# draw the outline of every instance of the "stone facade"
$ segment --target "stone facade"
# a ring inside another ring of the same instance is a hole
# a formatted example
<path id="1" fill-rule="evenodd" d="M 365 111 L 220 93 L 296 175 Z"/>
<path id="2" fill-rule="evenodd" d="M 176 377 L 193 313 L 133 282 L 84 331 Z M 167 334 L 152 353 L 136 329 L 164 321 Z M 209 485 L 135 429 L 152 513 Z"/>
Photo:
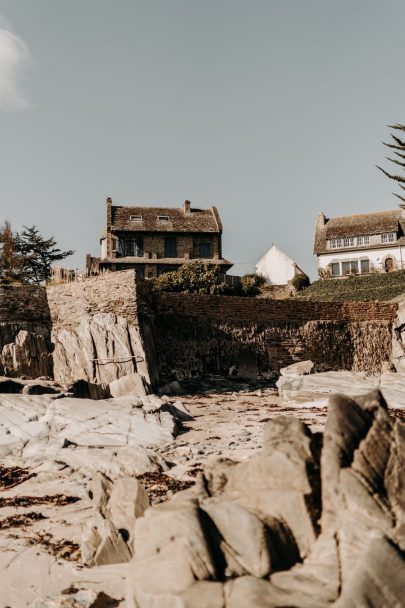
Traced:
<path id="1" fill-rule="evenodd" d="M 113 271 L 134 268 L 139 278 L 153 278 L 165 272 L 176 268 L 195 259 L 202 259 L 220 266 L 225 273 L 232 265 L 229 261 L 223 258 L 221 245 L 222 227 L 218 212 L 215 207 L 204 210 L 191 208 L 190 201 L 185 201 L 183 208 L 131 207 L 114 206 L 108 197 L 106 227 L 101 240 L 101 259 L 86 255 L 86 269 L 88 277 L 106 270 Z"/>

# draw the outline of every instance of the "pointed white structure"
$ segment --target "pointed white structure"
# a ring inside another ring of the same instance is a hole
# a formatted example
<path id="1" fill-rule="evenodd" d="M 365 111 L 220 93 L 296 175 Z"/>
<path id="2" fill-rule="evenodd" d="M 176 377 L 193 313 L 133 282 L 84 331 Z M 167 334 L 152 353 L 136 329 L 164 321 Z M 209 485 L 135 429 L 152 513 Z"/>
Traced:
<path id="1" fill-rule="evenodd" d="M 272 285 L 286 285 L 297 274 L 305 274 L 294 261 L 275 245 L 273 243 L 272 245 L 256 265 L 256 274 L 263 276 L 266 280 L 266 282 Z"/>

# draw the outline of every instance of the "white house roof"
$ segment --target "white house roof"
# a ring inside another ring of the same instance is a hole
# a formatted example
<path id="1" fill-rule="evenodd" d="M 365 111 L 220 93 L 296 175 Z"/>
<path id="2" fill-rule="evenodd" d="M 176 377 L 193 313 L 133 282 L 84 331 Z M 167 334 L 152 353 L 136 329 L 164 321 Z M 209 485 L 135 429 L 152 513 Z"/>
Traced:
<path id="1" fill-rule="evenodd" d="M 303 272 L 293 259 L 286 254 L 278 247 L 274 243 L 271 246 L 256 265 L 256 274 L 262 275 L 270 283 L 276 285 L 286 285 L 295 275 Z"/>

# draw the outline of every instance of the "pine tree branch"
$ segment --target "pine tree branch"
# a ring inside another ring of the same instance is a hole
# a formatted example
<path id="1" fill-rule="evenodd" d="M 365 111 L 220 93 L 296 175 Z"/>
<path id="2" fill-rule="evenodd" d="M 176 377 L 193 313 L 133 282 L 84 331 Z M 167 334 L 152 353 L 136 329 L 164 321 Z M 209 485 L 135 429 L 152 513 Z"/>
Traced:
<path id="1" fill-rule="evenodd" d="M 390 148 L 398 150 L 405 151 L 405 147 L 387 143 L 386 142 L 382 142 L 383 144 L 384 145 Z"/>
<path id="2" fill-rule="evenodd" d="M 391 135 L 391 136 L 397 144 L 404 147 L 405 149 L 405 142 L 399 138 L 392 134 Z"/>
<path id="3" fill-rule="evenodd" d="M 399 157 L 405 159 L 405 154 L 401 154 L 400 152 L 394 151 L 393 153 Z"/>
<path id="4" fill-rule="evenodd" d="M 392 194 L 398 198 L 405 203 L 405 197 L 402 197 L 402 196 L 398 194 L 393 192 Z"/>
<path id="5" fill-rule="evenodd" d="M 405 163 L 398 161 L 398 160 L 387 157 L 384 157 L 391 162 L 396 164 L 400 166 L 405 168 Z"/>
<path id="6" fill-rule="evenodd" d="M 397 123 L 394 125 L 387 125 L 389 129 L 390 128 L 405 131 L 405 125 L 399 124 L 401 123 Z"/>
<path id="7" fill-rule="evenodd" d="M 398 175 L 392 175 L 386 171 L 381 167 L 377 165 L 376 166 L 377 168 L 389 178 L 402 183 L 405 183 L 405 177 L 402 177 Z"/>

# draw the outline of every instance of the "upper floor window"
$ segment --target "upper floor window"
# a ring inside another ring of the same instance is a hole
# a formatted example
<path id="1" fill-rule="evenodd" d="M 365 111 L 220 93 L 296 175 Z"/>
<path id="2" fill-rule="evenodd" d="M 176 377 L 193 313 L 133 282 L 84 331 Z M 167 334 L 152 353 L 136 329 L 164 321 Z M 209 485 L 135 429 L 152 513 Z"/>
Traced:
<path id="1" fill-rule="evenodd" d="M 158 217 L 158 221 L 161 223 L 165 223 L 169 222 L 169 216 L 161 215 L 159 216 Z"/>
<path id="2" fill-rule="evenodd" d="M 143 235 L 136 235 L 134 236 L 124 236 L 119 238 L 118 245 L 118 249 L 117 253 L 119 257 L 143 257 L 144 253 L 143 244 Z"/>
<path id="3" fill-rule="evenodd" d="M 384 243 L 390 243 L 395 242 L 396 238 L 396 234 L 392 232 L 388 233 L 385 233 L 381 235 L 381 242 Z"/>
<path id="4" fill-rule="evenodd" d="M 165 257 L 168 258 L 176 258 L 177 256 L 177 246 L 176 237 L 169 236 L 171 237 L 165 237 Z"/>
<path id="5" fill-rule="evenodd" d="M 199 243 L 198 247 L 198 251 L 199 257 L 204 258 L 210 258 L 211 256 L 211 244 L 209 243 Z"/>
<path id="6" fill-rule="evenodd" d="M 357 237 L 357 246 L 362 246 L 371 244 L 370 243 L 370 236 L 368 235 L 364 235 L 366 236 L 361 236 Z"/>
<path id="7" fill-rule="evenodd" d="M 141 215 L 130 215 L 130 221 L 135 222 L 142 222 L 143 220 L 143 216 Z"/>
<path id="8" fill-rule="evenodd" d="M 343 247 L 353 247 L 354 245 L 354 237 L 345 237 L 343 240 Z"/>
<path id="9" fill-rule="evenodd" d="M 343 246 L 342 241 L 342 239 L 333 239 L 329 242 L 331 243 L 331 248 L 333 249 L 340 248 Z"/>

